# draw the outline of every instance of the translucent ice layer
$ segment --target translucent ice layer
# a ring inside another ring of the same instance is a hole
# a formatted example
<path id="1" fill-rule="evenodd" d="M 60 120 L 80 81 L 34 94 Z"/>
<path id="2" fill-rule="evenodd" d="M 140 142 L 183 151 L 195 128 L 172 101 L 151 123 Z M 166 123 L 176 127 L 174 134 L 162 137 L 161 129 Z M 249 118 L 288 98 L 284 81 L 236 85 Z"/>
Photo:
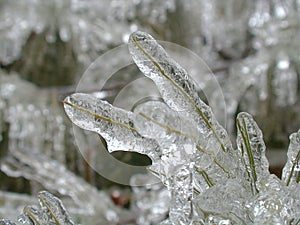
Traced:
<path id="1" fill-rule="evenodd" d="M 252 116 L 246 113 L 240 113 L 237 117 L 237 129 L 238 127 L 237 145 L 240 156 L 245 167 L 245 171 L 246 171 L 254 193 L 258 191 L 257 186 L 257 182 L 262 178 L 269 175 L 269 171 L 268 170 L 269 164 L 265 155 L 265 145 L 263 140 L 262 133 L 253 119 Z"/>
<path id="2" fill-rule="evenodd" d="M 298 182 L 299 184 L 300 178 L 300 151 L 300 129 L 299 131 L 290 135 L 290 143 L 287 154 L 288 158 L 287 162 L 283 169 L 282 179 L 286 182 L 287 185 L 297 185 Z"/>
<path id="3" fill-rule="evenodd" d="M 195 83 L 181 66 L 168 56 L 168 55 L 160 45 L 148 34 L 141 32 L 137 32 L 132 34 L 129 40 L 129 49 L 133 59 L 143 73 L 155 82 L 165 102 L 174 110 L 182 114 L 188 113 L 196 123 L 199 131 L 199 135 L 206 135 L 207 139 L 214 138 L 219 142 L 220 147 L 215 150 L 217 152 L 221 148 L 224 152 L 231 148 L 230 143 L 225 130 L 220 126 L 213 116 L 210 108 L 202 102 L 198 96 Z M 207 143 L 203 143 L 204 146 Z"/>
<path id="4" fill-rule="evenodd" d="M 269 164 L 265 155 L 265 146 L 262 133 L 250 114 L 240 113 L 237 117 L 237 149 L 234 149 L 225 130 L 219 125 L 211 111 L 210 107 L 200 100 L 195 83 L 181 66 L 168 56 L 164 49 L 148 34 L 143 32 L 137 32 L 130 35 L 129 46 L 130 52 L 139 69 L 148 77 L 154 81 L 163 99 L 159 100 L 149 99 L 136 105 L 132 112 L 120 109 L 89 95 L 77 93 L 66 98 L 64 102 L 66 113 L 75 124 L 81 127 L 99 133 L 108 141 L 108 149 L 121 148 L 125 150 L 142 152 L 151 156 L 152 164 L 148 169 L 159 177 L 170 193 L 169 210 L 169 218 L 159 224 L 170 225 L 203 224 L 207 225 L 218 224 L 297 224 L 300 218 L 298 213 L 300 199 L 298 182 L 299 140 L 299 133 L 291 135 L 291 142 L 289 150 L 289 160 L 284 170 L 283 181 L 270 174 L 268 170 Z M 149 224 L 152 215 L 157 215 L 157 219 L 165 213 L 165 207 L 152 206 L 160 212 L 150 211 L 151 206 L 144 202 L 139 206 L 143 212 L 139 219 L 140 223 Z M 131 184 L 135 184 L 141 177 L 134 177 Z M 136 193 L 140 193 L 143 188 L 135 188 Z M 264 73 L 264 68 L 260 71 Z M 165 197 L 163 201 L 168 201 Z"/>
<path id="5" fill-rule="evenodd" d="M 150 139 L 146 139 L 139 135 L 133 125 L 133 113 L 114 107 L 108 103 L 90 95 L 76 93 L 71 96 L 66 98 L 64 102 L 65 104 L 65 109 L 68 115 L 76 125 L 84 129 L 96 132 L 103 136 L 107 141 L 109 151 L 124 150 L 133 150 L 140 153 L 151 155 L 151 158 L 156 158 L 157 151 L 159 151 L 159 148 L 155 141 Z"/>
<path id="6" fill-rule="evenodd" d="M 40 205 L 39 207 L 35 206 L 25 206 L 23 210 L 23 214 L 19 216 L 18 220 L 19 221 L 15 223 L 11 221 L 7 220 L 0 220 L 0 224 L 5 225 L 48 225 L 74 225 L 69 215 L 65 209 L 62 203 L 59 199 L 48 192 L 44 191 L 38 194 L 39 201 Z"/>

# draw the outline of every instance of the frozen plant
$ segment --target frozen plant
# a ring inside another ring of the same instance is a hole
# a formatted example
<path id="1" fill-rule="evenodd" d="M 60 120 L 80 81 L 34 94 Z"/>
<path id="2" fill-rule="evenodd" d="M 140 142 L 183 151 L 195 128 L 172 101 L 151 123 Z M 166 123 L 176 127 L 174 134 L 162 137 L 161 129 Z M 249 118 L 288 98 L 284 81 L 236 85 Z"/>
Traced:
<path id="1" fill-rule="evenodd" d="M 34 206 L 26 206 L 23 211 L 23 214 L 18 218 L 18 222 L 16 223 L 12 221 L 5 219 L 0 219 L 0 225 L 14 225 L 21 224 L 25 225 L 40 224 L 46 224 L 50 225 L 54 224 L 59 225 L 75 225 L 70 218 L 62 203 L 59 199 L 48 192 L 42 190 L 38 195 L 40 207 Z"/>
<path id="2" fill-rule="evenodd" d="M 121 221 L 126 220 L 131 216 L 128 212 L 115 205 L 107 192 L 98 190 L 82 178 L 74 173 L 74 169 L 68 163 L 68 155 L 73 154 L 71 151 L 72 147 L 68 138 L 70 129 L 64 121 L 63 116 L 63 112 L 56 103 L 57 93 L 46 89 L 39 88 L 26 81 L 20 79 L 18 75 L 13 73 L 6 74 L 0 70 L 0 119 L 0 144 L 8 142 L 7 147 L 0 150 L 4 157 L 0 161 L 0 170 L 8 176 L 17 178 L 23 177 L 30 181 L 31 187 L 31 192 L 35 193 L 42 188 L 52 192 L 60 194 L 67 207 L 73 218 L 84 224 L 96 224 L 96 222 L 106 224 L 117 224 Z M 0 217 L 11 219 L 19 215 L 19 208 L 25 205 L 31 204 L 32 199 L 29 195 L 13 194 L 13 192 L 0 192 Z M 77 173 L 85 174 L 84 173 L 82 160 L 78 159 L 77 163 L 83 167 L 78 167 Z M 86 140 L 85 145 L 96 146 L 92 141 L 82 138 Z M 93 157 L 96 163 L 98 157 Z M 85 137 L 83 132 L 81 135 Z M 95 153 L 88 152 L 93 155 Z"/>
<path id="3" fill-rule="evenodd" d="M 78 93 L 73 94 L 64 100 L 65 111 L 73 122 L 81 128 L 99 133 L 107 140 L 108 151 L 112 152 L 121 149 L 138 152 L 149 156 L 153 160 L 149 170 L 159 177 L 171 193 L 169 217 L 160 223 L 164 225 L 179 224 L 287 224 L 299 224 L 300 220 L 299 170 L 300 148 L 300 130 L 290 136 L 291 142 L 288 151 L 288 161 L 283 170 L 283 176 L 281 180 L 268 172 L 269 165 L 265 155 L 265 146 L 261 131 L 250 114 L 242 112 L 237 117 L 237 148 L 233 148 L 231 141 L 225 130 L 216 120 L 209 106 L 204 103 L 198 96 L 196 84 L 182 67 L 170 57 L 165 51 L 149 34 L 142 32 L 134 32 L 129 39 L 129 51 L 135 63 L 146 76 L 153 80 L 160 92 L 163 101 L 152 100 L 146 101 L 136 106 L 133 111 L 126 111 L 116 107 L 90 94 Z"/>

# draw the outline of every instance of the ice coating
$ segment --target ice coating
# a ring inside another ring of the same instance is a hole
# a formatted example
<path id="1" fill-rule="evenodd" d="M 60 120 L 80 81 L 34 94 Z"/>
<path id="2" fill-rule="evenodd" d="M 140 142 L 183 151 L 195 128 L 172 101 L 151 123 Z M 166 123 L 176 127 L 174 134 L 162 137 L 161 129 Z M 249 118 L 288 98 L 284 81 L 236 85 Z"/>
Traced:
<path id="1" fill-rule="evenodd" d="M 118 150 L 132 150 L 144 154 L 149 154 L 150 157 L 155 158 L 158 150 L 156 142 L 150 139 L 146 139 L 138 134 L 133 126 L 133 113 L 114 107 L 110 104 L 90 95 L 85 94 L 75 93 L 65 99 L 64 103 L 65 111 L 74 124 L 84 129 L 96 132 L 105 138 L 108 144 L 108 149 L 110 152 Z"/>
<path id="2" fill-rule="evenodd" d="M 138 212 L 138 216 L 136 222 L 139 225 L 147 225 L 156 224 L 164 219 L 168 214 L 169 209 L 170 205 L 170 193 L 167 189 L 159 180 L 159 179 L 150 174 L 137 174 L 130 178 L 130 184 L 132 187 L 134 195 L 132 197 L 132 209 L 134 212 Z M 152 184 L 141 186 L 140 185 L 150 181 Z"/>
<path id="3" fill-rule="evenodd" d="M 300 220 L 299 213 L 298 214 L 299 206 L 299 195 L 294 192 L 299 192 L 294 189 L 290 189 L 278 178 L 274 175 L 269 175 L 266 179 L 261 181 L 259 185 L 260 192 L 248 201 L 247 206 L 249 211 L 248 215 L 252 218 L 252 224 L 264 224 L 268 225 L 275 224 L 282 224 L 286 225 L 291 224 L 298 224 Z"/>
<path id="4" fill-rule="evenodd" d="M 196 90 L 196 86 L 194 82 L 183 68 L 171 58 L 165 51 L 149 34 L 139 31 L 132 34 L 129 39 L 129 50 L 133 59 L 139 68 L 144 74 L 155 82 L 165 102 L 184 120 L 188 118 L 196 128 L 194 133 L 197 137 L 195 141 L 197 148 L 200 152 L 209 152 L 209 156 L 206 156 L 210 163 L 212 158 L 216 158 L 217 165 L 212 166 L 211 175 L 215 174 L 218 170 L 218 175 L 224 173 L 218 177 L 216 181 L 228 176 L 231 171 L 234 171 L 237 165 L 237 160 L 227 134 L 223 127 L 220 126 L 213 115 L 210 108 L 200 99 Z M 201 171 L 210 164 L 204 166 L 203 156 L 195 156 L 195 158 L 203 158 L 198 166 Z M 223 168 L 220 171 L 217 167 Z M 208 174 L 203 174 L 206 178 Z"/>
<path id="5" fill-rule="evenodd" d="M 144 102 L 136 106 L 133 113 L 119 109 L 94 97 L 83 94 L 74 94 L 65 100 L 65 110 L 73 121 L 82 128 L 95 131 L 105 137 L 109 143 L 113 138 L 119 141 L 118 145 L 122 147 L 132 145 L 129 140 L 134 140 L 133 145 L 140 146 L 147 150 L 144 154 L 153 154 L 147 144 L 149 140 L 154 141 L 160 154 L 155 153 L 150 171 L 159 177 L 170 193 L 169 217 L 160 225 L 213 224 L 297 224 L 300 220 L 299 214 L 300 198 L 298 185 L 285 185 L 292 183 L 298 166 L 298 154 L 296 150 L 299 145 L 299 134 L 291 136 L 290 155 L 290 160 L 285 169 L 285 175 L 289 181 L 285 183 L 269 173 L 268 168 L 269 164 L 265 156 L 265 146 L 261 131 L 252 117 L 246 113 L 240 113 L 237 118 L 237 149 L 233 149 L 225 130 L 217 123 L 212 114 L 210 108 L 199 99 L 193 82 L 182 68 L 170 58 L 160 45 L 148 34 L 141 32 L 136 32 L 130 37 L 129 46 L 130 52 L 135 62 L 143 73 L 155 82 L 162 96 L 164 102 L 156 101 Z M 143 212 L 137 221 L 142 224 L 150 224 L 155 213 L 149 205 L 145 204 L 139 206 Z M 267 68 L 263 65 L 258 74 L 265 74 Z M 126 141 L 111 136 L 121 134 Z M 264 98 L 266 93 L 262 90 L 260 98 Z M 246 85 L 251 85 L 255 78 Z M 128 148 L 129 152 L 136 149 Z M 136 191 L 144 190 L 136 188 Z"/>
<path id="6" fill-rule="evenodd" d="M 67 208 L 72 208 L 72 215 L 79 215 L 85 223 L 89 224 L 96 220 L 104 223 L 111 223 L 113 224 L 120 219 L 119 215 L 124 214 L 121 210 L 115 206 L 109 197 L 105 192 L 96 190 L 96 188 L 89 184 L 83 179 L 68 171 L 65 165 L 59 163 L 45 156 L 37 155 L 33 158 L 30 151 L 19 150 L 14 152 L 14 157 L 2 163 L 1 168 L 3 172 L 15 177 L 23 176 L 30 180 L 34 180 L 42 184 L 48 190 L 59 193 L 61 196 L 68 195 L 72 200 Z M 31 201 L 25 200 L 31 205 Z M 99 202 L 101 198 L 101 205 Z"/>
<path id="7" fill-rule="evenodd" d="M 59 199 L 48 192 L 43 191 L 39 193 L 40 208 L 36 205 L 30 206 L 25 206 L 23 210 L 23 214 L 19 216 L 17 224 L 8 220 L 0 220 L 0 224 L 7 225 L 75 225 L 70 218 L 64 207 L 62 203 Z"/>
<path id="8" fill-rule="evenodd" d="M 162 150 L 160 160 L 154 162 L 158 167 L 152 167 L 159 175 L 160 178 L 167 187 L 171 194 L 170 211 L 169 215 L 172 220 L 179 221 L 184 224 L 188 224 L 191 220 L 190 216 L 192 212 L 191 201 L 193 194 L 193 175 L 194 165 L 193 158 L 196 154 L 195 143 L 190 138 L 188 133 L 184 133 L 181 129 L 183 125 L 180 117 L 164 103 L 159 101 L 149 101 L 137 106 L 134 110 L 135 115 L 134 124 L 138 132 L 147 137 L 154 138 L 158 141 L 157 142 Z"/>
<path id="9" fill-rule="evenodd" d="M 180 131 L 180 123 L 177 123 L 179 119 L 165 103 L 158 101 L 148 101 L 144 103 L 137 105 L 134 109 L 134 126 L 142 136 L 150 138 L 160 139 L 171 138 L 173 132 Z"/>
<path id="10" fill-rule="evenodd" d="M 45 210 L 39 209 L 35 206 L 25 206 L 23 210 L 24 215 L 23 215 L 19 218 L 26 217 L 26 215 L 29 219 L 29 221 L 33 221 L 35 225 L 36 224 L 39 224 L 44 225 L 49 224 L 53 224 L 54 221 L 51 218 L 49 213 Z"/>
<path id="11" fill-rule="evenodd" d="M 288 156 L 287 162 L 284 167 L 283 169 L 282 176 L 282 180 L 284 180 L 287 185 L 295 185 L 300 182 L 299 181 L 300 155 L 300 130 L 297 130 L 299 131 L 290 135 L 290 144 L 288 150 L 287 156 Z"/>
<path id="12" fill-rule="evenodd" d="M 1 219 L 0 222 L 1 225 L 75 225 L 70 218 L 62 203 L 59 199 L 48 192 L 42 190 L 39 195 L 40 206 L 34 205 L 28 205 L 24 207 L 23 212 L 18 218 L 18 222 L 14 222 L 10 220 L 5 219 Z"/>
<path id="13" fill-rule="evenodd" d="M 213 116 L 210 108 L 200 100 L 196 90 L 196 86 L 194 82 L 180 65 L 172 59 L 169 56 L 165 51 L 149 34 L 139 31 L 132 34 L 129 39 L 129 50 L 135 63 L 144 74 L 155 82 L 165 102 L 173 109 L 179 113 L 184 114 L 188 114 L 198 126 L 199 135 L 205 135 L 204 143 L 198 143 L 205 147 L 209 139 L 214 139 L 219 143 L 219 147 L 215 144 L 213 151 L 217 152 L 220 150 L 227 151 L 232 149 L 227 133 L 218 123 Z"/>
<path id="14" fill-rule="evenodd" d="M 237 117 L 237 126 L 238 132 L 237 141 L 237 145 L 240 156 L 241 154 L 242 163 L 244 166 L 252 187 L 253 194 L 258 190 L 256 184 L 258 180 L 270 174 L 268 170 L 269 166 L 268 160 L 265 155 L 265 145 L 263 139 L 262 133 L 253 119 L 252 116 L 247 113 L 240 113 Z"/>
<path id="15" fill-rule="evenodd" d="M 192 133 L 196 130 L 192 121 L 186 121 L 187 116 L 184 118 L 176 112 L 171 110 L 165 103 L 158 101 L 149 101 L 138 105 L 134 110 L 135 115 L 134 124 L 140 134 L 146 137 L 155 138 L 161 149 L 161 156 L 159 160 L 153 162 L 154 164 L 151 168 L 160 178 L 170 191 L 171 197 L 170 211 L 169 215 L 172 221 L 177 221 L 182 224 L 187 224 L 191 222 L 191 217 L 193 210 L 191 199 L 193 199 L 194 193 L 194 189 L 200 193 L 206 190 L 211 185 L 223 182 L 229 175 L 221 168 L 223 165 L 228 166 L 226 163 L 230 162 L 230 158 L 223 156 L 222 151 L 215 158 L 211 152 L 201 149 L 196 144 L 197 140 Z M 218 167 L 215 162 L 219 163 Z"/>
<path id="16" fill-rule="evenodd" d="M 62 203 L 59 199 L 48 192 L 44 191 L 43 191 L 38 194 L 39 200 L 40 198 L 41 205 L 46 207 L 50 213 L 55 222 L 59 224 L 66 225 L 74 225 L 74 224 L 71 220 L 69 215 L 65 209 Z"/>
<path id="17" fill-rule="evenodd" d="M 230 224 L 250 224 L 250 220 L 246 216 L 246 209 L 245 204 L 247 200 L 251 196 L 251 192 L 241 184 L 234 180 L 230 180 L 224 184 L 219 184 L 214 186 L 209 189 L 202 195 L 198 197 L 194 200 L 195 204 L 195 210 L 198 214 L 205 222 L 205 224 L 209 224 L 209 222 L 213 222 L 216 224 L 224 224 L 220 222 L 225 221 Z"/>
<path id="18" fill-rule="evenodd" d="M 273 48 L 262 49 L 256 53 L 236 62 L 231 64 L 229 70 L 229 76 L 225 84 L 223 89 L 226 102 L 226 109 L 228 117 L 227 125 L 227 129 L 229 133 L 233 132 L 235 125 L 235 117 L 238 111 L 246 111 L 255 117 L 258 123 L 261 124 L 261 128 L 264 134 L 264 138 L 267 145 L 278 142 L 286 146 L 289 142 L 282 138 L 287 130 L 294 131 L 298 129 L 299 118 L 298 114 L 299 110 L 299 84 L 298 61 L 297 54 L 299 47 L 292 46 L 281 46 L 271 47 Z M 287 122 L 287 118 L 291 118 L 294 122 Z"/>

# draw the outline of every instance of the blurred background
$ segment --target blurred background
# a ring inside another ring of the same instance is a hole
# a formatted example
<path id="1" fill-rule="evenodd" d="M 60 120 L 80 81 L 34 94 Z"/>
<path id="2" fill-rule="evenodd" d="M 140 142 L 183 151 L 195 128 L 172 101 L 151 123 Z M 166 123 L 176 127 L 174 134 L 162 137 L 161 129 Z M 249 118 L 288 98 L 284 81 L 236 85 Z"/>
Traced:
<path id="1" fill-rule="evenodd" d="M 81 152 L 75 140 L 71 123 L 63 111 L 62 100 L 68 95 L 74 92 L 80 79 L 91 63 L 104 53 L 127 42 L 130 34 L 137 30 L 147 31 L 157 40 L 172 42 L 189 49 L 199 56 L 211 70 L 204 68 L 200 71 L 195 68 L 195 73 L 213 73 L 221 86 L 226 104 L 226 110 L 219 101 L 219 96 L 215 96 L 209 104 L 214 105 L 214 111 L 217 117 L 225 116 L 218 114 L 226 112 L 226 128 L 234 140 L 235 134 L 235 117 L 238 112 L 245 111 L 252 114 L 263 132 L 271 171 L 279 176 L 285 160 L 290 134 L 300 129 L 300 32 L 299 8 L 300 0 L 224 0 L 164 0 L 27 0 L 0 0 L 0 217 L 15 219 L 21 213 L 23 206 L 35 202 L 35 196 L 39 190 L 48 190 L 62 198 L 77 221 L 86 224 L 149 224 L 154 224 L 166 214 L 167 203 L 157 206 L 160 211 L 160 217 L 151 211 L 157 202 L 168 199 L 168 195 L 159 183 L 152 188 L 157 194 L 150 195 L 146 188 L 138 187 L 133 188 L 110 181 L 94 171 L 101 170 L 99 163 L 106 150 L 104 140 L 85 131 L 79 131 Z M 112 76 L 102 90 L 98 90 L 102 98 L 112 102 L 120 91 L 128 84 L 141 76 L 136 66 L 129 66 L 117 72 L 118 76 Z M 121 150 L 112 154 L 116 159 L 131 165 L 144 166 L 152 164 L 147 156 L 125 152 Z M 120 54 L 119 56 L 106 62 L 105 67 L 113 67 L 115 62 L 130 55 Z M 95 84 L 91 81 L 90 85 L 84 85 L 85 92 L 95 92 Z M 132 93 L 133 97 L 146 90 L 141 82 L 139 87 Z M 136 182 L 140 179 L 154 179 L 143 177 L 137 177 L 127 182 Z M 96 75 L 101 77 L 101 68 Z M 203 80 L 202 89 L 207 84 Z M 187 64 L 190 59 L 183 59 Z"/>

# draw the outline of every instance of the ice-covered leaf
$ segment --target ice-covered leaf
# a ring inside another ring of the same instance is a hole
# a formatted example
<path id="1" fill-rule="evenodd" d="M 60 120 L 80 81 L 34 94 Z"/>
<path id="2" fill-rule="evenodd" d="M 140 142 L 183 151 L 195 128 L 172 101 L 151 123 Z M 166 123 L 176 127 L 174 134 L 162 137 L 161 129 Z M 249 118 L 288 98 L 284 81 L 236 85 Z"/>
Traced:
<path id="1" fill-rule="evenodd" d="M 48 192 L 44 191 L 43 191 L 38 194 L 38 197 L 40 201 L 42 206 L 45 206 L 51 215 L 52 219 L 54 220 L 56 224 L 63 225 L 74 225 L 74 224 L 71 220 L 69 215 L 65 209 L 60 199 L 59 199 L 53 195 Z"/>
<path id="2" fill-rule="evenodd" d="M 54 221 L 51 219 L 50 214 L 49 215 L 45 209 L 44 211 L 34 206 L 25 206 L 23 210 L 23 212 L 24 214 L 19 217 L 19 221 L 28 221 L 28 225 L 32 221 L 34 225 L 45 225 L 52 224 L 54 225 Z"/>
<path id="3" fill-rule="evenodd" d="M 64 104 L 65 110 L 68 115 L 74 124 L 84 129 L 99 133 L 107 142 L 109 151 L 111 152 L 117 150 L 129 150 L 138 152 L 144 154 L 146 154 L 153 159 L 156 155 L 159 148 L 157 144 L 154 140 L 145 138 L 140 135 L 133 126 L 133 113 L 115 107 L 110 104 L 95 97 L 87 94 L 75 93 L 65 99 Z"/>
<path id="4" fill-rule="evenodd" d="M 0 220 L 0 225 L 15 225 L 19 224 L 30 225 L 75 225 L 70 218 L 61 201 L 61 200 L 46 191 L 40 192 L 38 197 L 40 202 L 40 207 L 34 205 L 30 206 L 28 205 L 24 207 L 23 212 L 18 218 L 18 222 L 16 223 L 9 220 L 4 219 Z"/>
<path id="5" fill-rule="evenodd" d="M 217 153 L 221 148 L 224 152 L 232 149 L 230 141 L 226 132 L 218 123 L 214 117 L 210 108 L 200 99 L 196 90 L 196 85 L 184 69 L 168 55 L 165 51 L 149 34 L 139 31 L 131 34 L 129 41 L 129 50 L 135 63 L 144 74 L 155 82 L 164 100 L 172 109 L 185 116 L 192 118 L 198 129 L 199 136 L 205 137 L 199 143 L 202 147 L 206 146 L 210 142 L 214 142 L 213 146 L 210 145 L 211 150 Z"/>
<path id="6" fill-rule="evenodd" d="M 238 134 L 237 135 L 237 144 L 239 153 L 241 157 L 242 164 L 245 166 L 245 170 L 250 180 L 253 189 L 253 193 L 258 192 L 256 183 L 259 179 L 269 174 L 268 170 L 269 164 L 267 159 L 265 155 L 265 145 L 263 140 L 263 136 L 261 131 L 254 120 L 250 114 L 244 112 L 239 114 L 238 114 L 236 123 L 237 123 Z"/>
<path id="7" fill-rule="evenodd" d="M 299 131 L 290 135 L 290 144 L 288 149 L 287 158 L 288 156 L 287 162 L 284 167 L 283 169 L 282 176 L 282 180 L 288 185 L 292 185 L 298 183 L 299 183 L 300 179 L 300 130 L 297 130 Z"/>

